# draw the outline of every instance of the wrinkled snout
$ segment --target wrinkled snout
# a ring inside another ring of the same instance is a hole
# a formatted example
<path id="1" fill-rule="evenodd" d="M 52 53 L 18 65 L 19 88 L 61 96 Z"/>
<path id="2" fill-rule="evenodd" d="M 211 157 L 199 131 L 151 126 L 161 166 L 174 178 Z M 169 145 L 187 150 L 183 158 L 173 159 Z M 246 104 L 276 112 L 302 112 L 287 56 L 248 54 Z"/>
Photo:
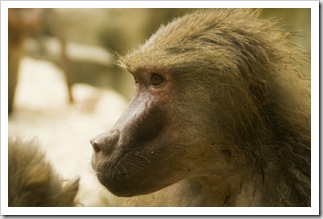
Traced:
<path id="1" fill-rule="evenodd" d="M 110 131 L 102 133 L 91 139 L 90 138 L 90 142 L 94 150 L 95 154 L 102 153 L 105 155 L 109 155 L 114 149 L 119 141 L 120 133 L 118 130 L 113 130 L 111 131 Z"/>

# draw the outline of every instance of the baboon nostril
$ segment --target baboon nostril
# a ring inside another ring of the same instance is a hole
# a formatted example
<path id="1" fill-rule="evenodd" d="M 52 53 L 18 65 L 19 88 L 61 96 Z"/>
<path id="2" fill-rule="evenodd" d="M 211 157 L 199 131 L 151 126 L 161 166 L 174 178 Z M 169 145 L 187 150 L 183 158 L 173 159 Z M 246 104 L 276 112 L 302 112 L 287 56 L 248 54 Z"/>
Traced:
<path id="1" fill-rule="evenodd" d="M 99 146 L 99 145 L 94 142 L 92 143 L 91 143 L 93 148 L 95 152 L 95 153 L 99 153 L 101 150 Z"/>
<path id="2" fill-rule="evenodd" d="M 118 141 L 119 137 L 119 131 L 116 130 L 112 131 L 111 131 L 103 133 L 89 140 L 93 148 L 95 153 L 97 153 L 101 152 L 105 154 L 106 155 L 110 154 L 113 150 Z"/>

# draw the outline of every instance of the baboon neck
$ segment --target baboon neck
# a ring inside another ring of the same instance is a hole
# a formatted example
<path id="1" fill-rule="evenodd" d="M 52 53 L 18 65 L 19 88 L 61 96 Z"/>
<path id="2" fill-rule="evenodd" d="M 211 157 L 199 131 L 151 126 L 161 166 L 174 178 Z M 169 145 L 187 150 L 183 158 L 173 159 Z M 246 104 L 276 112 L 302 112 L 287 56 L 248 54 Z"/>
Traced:
<path id="1" fill-rule="evenodd" d="M 256 206 L 260 206 L 262 202 L 260 190 L 261 186 L 261 181 L 260 177 L 256 174 L 245 174 L 241 171 L 242 174 L 237 174 L 225 177 L 212 176 L 204 177 L 200 177 L 192 178 L 182 182 L 186 186 L 183 186 L 183 190 L 185 190 L 187 201 L 191 201 L 190 206 L 207 206 L 230 207 L 234 207 L 236 206 L 241 207 Z"/>

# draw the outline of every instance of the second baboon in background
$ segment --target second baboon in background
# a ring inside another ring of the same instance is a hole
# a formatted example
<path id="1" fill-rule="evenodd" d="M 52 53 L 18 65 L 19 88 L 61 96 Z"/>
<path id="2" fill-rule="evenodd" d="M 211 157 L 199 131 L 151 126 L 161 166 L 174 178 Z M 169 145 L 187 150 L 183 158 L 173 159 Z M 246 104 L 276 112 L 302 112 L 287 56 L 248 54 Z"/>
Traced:
<path id="1" fill-rule="evenodd" d="M 41 151 L 35 141 L 24 142 L 17 140 L 9 139 L 8 156 L 8 207 L 72 207 L 76 204 L 74 200 L 79 188 L 79 178 L 64 183 L 62 179 L 57 175 L 49 162 L 45 159 L 45 155 Z"/>

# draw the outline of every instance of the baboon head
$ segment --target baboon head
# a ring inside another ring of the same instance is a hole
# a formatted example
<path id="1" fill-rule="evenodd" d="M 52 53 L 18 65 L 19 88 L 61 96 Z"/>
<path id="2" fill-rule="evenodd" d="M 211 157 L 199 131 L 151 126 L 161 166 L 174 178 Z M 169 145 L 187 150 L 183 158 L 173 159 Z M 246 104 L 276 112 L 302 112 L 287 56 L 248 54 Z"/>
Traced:
<path id="1" fill-rule="evenodd" d="M 265 160 L 272 156 L 266 147 L 258 147 L 268 143 L 274 134 L 268 122 L 272 113 L 269 109 L 275 105 L 272 97 L 279 97 L 277 83 L 269 83 L 279 66 L 272 64 L 279 60 L 284 63 L 284 53 L 276 52 L 282 49 L 274 43 L 282 40 L 284 36 L 277 31 L 270 22 L 259 19 L 259 11 L 243 9 L 223 9 L 221 10 L 200 10 L 174 20 L 168 26 L 163 26 L 143 45 L 121 58 L 119 64 L 133 75 L 137 93 L 121 117 L 110 131 L 101 134 L 90 140 L 94 150 L 92 161 L 92 165 L 101 183 L 117 196 L 132 196 L 150 193 L 187 178 L 202 176 L 213 176 L 222 177 L 240 172 L 252 163 L 257 163 L 261 169 Z"/>

